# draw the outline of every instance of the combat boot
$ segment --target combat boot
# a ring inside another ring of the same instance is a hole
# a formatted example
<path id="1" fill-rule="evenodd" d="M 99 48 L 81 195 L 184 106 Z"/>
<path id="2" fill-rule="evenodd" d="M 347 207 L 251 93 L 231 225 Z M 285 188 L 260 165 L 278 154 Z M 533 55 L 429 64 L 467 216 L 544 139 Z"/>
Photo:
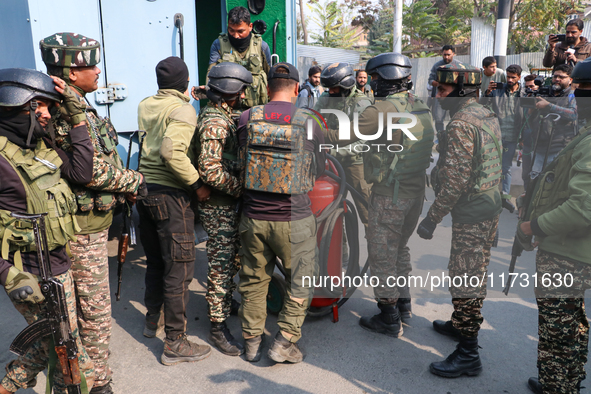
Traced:
<path id="1" fill-rule="evenodd" d="M 158 314 L 151 314 L 147 313 L 145 319 L 145 326 L 142 334 L 146 337 L 151 338 L 155 337 L 163 331 L 164 327 L 164 314 L 161 310 Z"/>
<path id="2" fill-rule="evenodd" d="M 95 386 L 90 390 L 89 394 L 114 394 L 114 392 L 112 390 L 110 382 L 109 381 L 106 385 L 100 386 Z"/>
<path id="3" fill-rule="evenodd" d="M 430 370 L 433 374 L 450 378 L 455 378 L 462 375 L 475 376 L 479 375 L 482 370 L 482 366 L 478 351 L 478 338 L 468 338 L 462 336 L 454 352 L 443 361 L 439 362 L 434 362 L 430 364 Z"/>
<path id="4" fill-rule="evenodd" d="M 434 320 L 433 325 L 435 331 L 443 335 L 449 336 L 455 339 L 455 340 L 459 340 L 461 336 L 460 330 L 456 329 L 453 325 L 451 320 L 446 321 L 438 320 Z"/>
<path id="5" fill-rule="evenodd" d="M 362 317 L 359 321 L 360 326 L 365 329 L 371 331 L 384 334 L 396 338 L 403 334 L 403 330 L 399 311 L 396 305 L 386 305 L 377 303 L 381 311 L 380 313 L 371 317 Z"/>
<path id="6" fill-rule="evenodd" d="M 268 357 L 272 360 L 278 363 L 284 362 L 297 363 L 303 361 L 303 355 L 298 345 L 287 340 L 281 333 L 281 331 L 279 331 L 276 336 L 272 345 L 268 352 Z"/>
<path id="7" fill-rule="evenodd" d="M 211 354 L 211 348 L 206 345 L 200 345 L 188 340 L 186 334 L 182 334 L 179 338 L 175 340 L 165 339 L 164 350 L 161 359 L 162 364 L 169 366 L 182 362 L 190 362 L 199 361 L 207 357 Z"/>
<path id="8" fill-rule="evenodd" d="M 225 322 L 226 321 L 219 323 L 211 322 L 211 329 L 208 338 L 209 342 L 214 346 L 221 352 L 226 355 L 233 356 L 237 356 L 241 355 L 244 351 L 243 347 L 232 335 Z"/>
<path id="9" fill-rule="evenodd" d="M 250 362 L 256 362 L 260 361 L 262 354 L 262 350 L 264 345 L 264 341 L 265 335 L 264 334 L 251 338 L 245 339 L 245 359 Z"/>
<path id="10" fill-rule="evenodd" d="M 537 394 L 543 394 L 542 386 L 537 377 L 530 377 L 528 380 L 528 388 L 533 392 Z"/>
<path id="11" fill-rule="evenodd" d="M 399 287 L 400 294 L 400 298 L 398 298 L 397 305 L 402 321 L 405 322 L 412 317 L 411 296 L 410 298 L 409 286 Z"/>
<path id="12" fill-rule="evenodd" d="M 530 377 L 528 380 L 528 388 L 534 393 L 539 394 L 543 394 L 543 389 L 538 377 Z M 577 393 L 580 393 L 581 388 L 585 388 L 580 385 L 582 381 L 578 381 L 576 388 L 577 388 Z"/>

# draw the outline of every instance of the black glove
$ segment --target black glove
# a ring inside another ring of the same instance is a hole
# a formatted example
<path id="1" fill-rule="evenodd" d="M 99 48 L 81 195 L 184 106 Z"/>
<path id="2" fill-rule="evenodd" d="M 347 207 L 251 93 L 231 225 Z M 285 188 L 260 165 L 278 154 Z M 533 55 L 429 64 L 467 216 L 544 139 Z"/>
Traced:
<path id="1" fill-rule="evenodd" d="M 429 216 L 426 217 L 426 218 L 422 220 L 417 229 L 417 233 L 421 238 L 429 240 L 433 238 L 433 233 L 437 225 L 437 224 L 433 222 Z"/>
<path id="2" fill-rule="evenodd" d="M 144 177 L 142 181 L 143 182 L 141 182 L 137 191 L 138 194 L 136 199 L 138 200 L 142 200 L 146 198 L 148 196 L 148 192 L 147 185 Z"/>

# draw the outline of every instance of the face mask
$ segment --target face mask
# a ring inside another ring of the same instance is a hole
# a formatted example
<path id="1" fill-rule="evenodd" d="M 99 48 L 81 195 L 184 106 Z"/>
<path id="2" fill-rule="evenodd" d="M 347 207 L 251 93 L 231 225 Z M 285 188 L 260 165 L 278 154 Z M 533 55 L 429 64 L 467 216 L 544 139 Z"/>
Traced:
<path id="1" fill-rule="evenodd" d="M 249 33 L 247 37 L 239 39 L 237 39 L 230 35 L 228 35 L 229 40 L 233 48 L 234 48 L 239 52 L 241 53 L 245 51 L 248 47 L 251 39 L 252 33 Z"/>
<path id="2" fill-rule="evenodd" d="M 580 119 L 587 118 L 591 116 L 591 90 L 576 89 L 574 92 L 575 99 L 576 97 L 577 110 Z"/>
<path id="3" fill-rule="evenodd" d="M 378 83 L 377 79 L 372 79 L 370 82 L 370 86 L 373 91 L 377 93 Z"/>

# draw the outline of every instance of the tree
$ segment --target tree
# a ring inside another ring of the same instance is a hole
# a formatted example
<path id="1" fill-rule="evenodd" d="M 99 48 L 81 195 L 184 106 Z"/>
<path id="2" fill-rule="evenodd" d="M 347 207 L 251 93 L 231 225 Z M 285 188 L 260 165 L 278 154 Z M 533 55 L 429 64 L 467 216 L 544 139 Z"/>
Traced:
<path id="1" fill-rule="evenodd" d="M 299 0 L 299 14 L 300 18 L 298 23 L 297 28 L 301 28 L 302 34 L 303 44 L 306 45 L 308 44 L 308 36 L 306 23 L 304 9 L 304 1 L 306 0 Z M 299 31 L 298 33 L 298 42 L 299 40 Z"/>
<path id="2" fill-rule="evenodd" d="M 428 44 L 434 42 L 440 42 L 442 38 L 443 29 L 440 23 L 440 19 L 436 12 L 435 8 L 430 0 L 413 0 L 409 6 L 405 4 L 403 10 L 403 44 L 406 43 L 402 50 L 414 50 L 422 48 Z"/>
<path id="3" fill-rule="evenodd" d="M 314 44 L 320 46 L 347 49 L 353 46 L 360 34 L 350 24 L 352 17 L 348 11 L 341 8 L 336 1 L 328 1 L 324 3 L 318 2 L 307 5 L 312 13 L 311 19 L 319 28 L 319 33 L 311 33 L 311 38 L 315 41 Z"/>

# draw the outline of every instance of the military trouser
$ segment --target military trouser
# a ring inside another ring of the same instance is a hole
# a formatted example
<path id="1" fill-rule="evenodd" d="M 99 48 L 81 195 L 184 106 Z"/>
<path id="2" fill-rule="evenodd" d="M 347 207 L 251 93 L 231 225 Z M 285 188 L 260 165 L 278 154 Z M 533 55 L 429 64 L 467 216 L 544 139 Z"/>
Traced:
<path id="1" fill-rule="evenodd" d="M 499 215 L 492 219 L 473 224 L 462 224 L 454 223 L 452 227 L 452 242 L 450 258 L 448 268 L 450 278 L 467 276 L 467 283 L 463 282 L 460 286 L 451 285 L 450 290 L 454 310 L 451 320 L 455 328 L 459 330 L 464 337 L 476 337 L 483 321 L 481 310 L 486 293 L 487 279 L 487 270 L 491 254 L 491 249 L 497 231 Z M 478 286 L 470 286 L 470 280 L 473 276 L 479 279 Z"/>
<path id="2" fill-rule="evenodd" d="M 221 323 L 229 317 L 231 309 L 232 295 L 236 287 L 234 277 L 240 268 L 240 259 L 238 252 L 240 245 L 238 230 L 238 213 L 236 213 L 235 206 L 213 206 L 206 203 L 199 203 L 199 216 L 209 238 L 206 244 L 208 260 L 208 278 L 206 299 L 208 303 L 208 316 L 211 322 Z"/>
<path id="3" fill-rule="evenodd" d="M 108 364 L 110 339 L 111 335 L 111 306 L 109 282 L 108 252 L 107 248 L 108 234 L 108 229 L 95 234 L 83 235 L 77 235 L 77 241 L 69 243 L 73 261 L 71 272 L 76 288 L 78 325 L 80 332 L 80 338 L 84 347 L 94 364 L 95 374 L 95 385 L 98 387 L 106 385 L 112 378 L 112 372 Z"/>
<path id="4" fill-rule="evenodd" d="M 408 276 L 412 269 L 410 258 L 410 250 L 407 244 L 409 239 L 416 227 L 422 211 L 424 196 L 410 199 L 403 199 L 399 198 L 396 204 L 392 204 L 392 197 L 373 193 L 371 197 L 370 204 L 368 234 L 367 233 L 369 262 L 372 276 L 379 278 L 379 285 L 374 288 L 374 294 L 378 302 L 382 304 L 396 304 L 401 292 L 391 280 L 388 284 L 388 276 Z"/>
<path id="5" fill-rule="evenodd" d="M 344 169 L 347 182 L 358 192 L 365 198 L 365 204 L 369 202 L 370 195 L 369 188 L 364 179 L 364 168 L 363 164 L 348 164 L 341 161 Z M 353 196 L 356 208 L 362 223 L 367 229 L 368 221 L 368 210 L 358 197 Z"/>
<path id="6" fill-rule="evenodd" d="M 190 198 L 186 191 L 178 189 L 169 189 L 148 194 L 147 198 L 138 202 L 138 209 L 140 217 L 140 237 L 146 256 L 147 267 L 145 281 L 146 288 L 144 300 L 149 314 L 158 314 L 164 304 L 165 328 L 167 338 L 173 340 L 186 332 L 186 311 L 189 298 L 189 285 L 193 279 L 195 256 L 194 214 L 190 206 Z"/>
<path id="7" fill-rule="evenodd" d="M 36 375 L 48 367 L 49 357 L 49 348 L 51 341 L 51 336 L 46 336 L 33 344 L 27 351 L 24 356 L 20 356 L 6 365 L 7 374 L 1 381 L 2 387 L 11 392 L 15 392 L 20 388 L 27 388 L 36 386 Z M 89 390 L 93 386 L 95 374 L 92 362 L 80 340 L 76 314 L 76 300 L 74 286 L 70 271 L 56 277 L 62 284 L 63 282 L 70 327 L 78 349 L 78 358 L 80 371 L 84 376 Z M 19 302 L 13 301 L 13 305 L 24 317 L 29 325 L 46 317 L 46 303 L 36 304 L 28 302 Z M 55 366 L 53 388 L 55 393 L 66 393 L 66 387 L 63 381 L 59 359 Z"/>
<path id="8" fill-rule="evenodd" d="M 535 290 L 537 300 L 539 317 L 538 367 L 539 371 L 539 380 L 542 385 L 544 393 L 558 393 L 573 394 L 578 393 L 576 386 L 578 382 L 586 379 L 585 365 L 587 361 L 589 334 L 589 324 L 585 310 L 584 298 L 585 290 L 591 288 L 591 266 L 583 263 L 575 263 L 540 250 L 536 254 L 536 265 L 538 278 L 542 278 L 545 274 L 549 274 L 553 278 L 548 286 L 538 284 Z M 564 280 L 566 274 L 571 274 L 573 281 L 571 287 L 556 287 L 558 276 Z"/>
<path id="9" fill-rule="evenodd" d="M 301 336 L 301 328 L 312 298 L 313 286 L 303 287 L 302 276 L 312 277 L 318 273 L 316 245 L 316 222 L 314 216 L 295 221 L 268 221 L 251 219 L 243 215 L 240 222 L 239 230 L 243 253 L 242 260 L 242 267 L 239 273 L 240 279 L 238 290 L 243 298 L 239 312 L 243 332 L 249 336 L 263 335 L 267 313 L 267 297 L 268 289 L 275 266 L 275 259 L 280 257 L 286 272 L 287 290 L 283 305 L 278 317 L 278 324 L 281 330 L 291 335 L 290 342 L 297 342 Z"/>

